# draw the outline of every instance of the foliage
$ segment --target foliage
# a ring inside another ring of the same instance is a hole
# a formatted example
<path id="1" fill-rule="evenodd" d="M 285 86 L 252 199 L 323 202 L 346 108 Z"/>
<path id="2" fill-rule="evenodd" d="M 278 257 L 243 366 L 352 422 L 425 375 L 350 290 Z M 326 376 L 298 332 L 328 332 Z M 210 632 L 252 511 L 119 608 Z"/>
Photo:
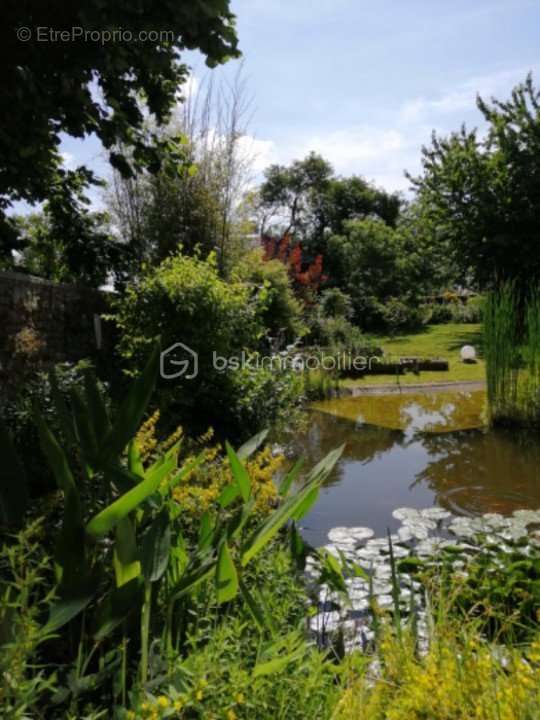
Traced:
<path id="1" fill-rule="evenodd" d="M 312 260 L 306 259 L 300 243 L 294 241 L 293 236 L 285 233 L 281 238 L 263 236 L 262 241 L 265 261 L 280 260 L 287 268 L 295 289 L 305 302 L 313 302 L 314 298 L 321 286 L 327 280 L 327 276 L 323 274 L 323 257 L 320 253 Z"/>
<path id="2" fill-rule="evenodd" d="M 172 143 L 177 136 L 183 139 L 181 158 L 168 153 L 158 173 L 140 172 L 134 177 L 126 178 L 116 171 L 106 199 L 116 233 L 126 241 L 131 253 L 133 275 L 138 273 L 141 262 L 156 264 L 182 247 L 184 253 L 191 255 L 199 252 L 205 256 L 212 251 L 216 253 L 221 274 L 228 277 L 235 262 L 242 255 L 243 235 L 249 230 L 243 226 L 241 209 L 243 192 L 250 177 L 254 155 L 248 145 L 250 105 L 240 65 L 232 81 L 212 71 L 198 81 L 196 93 L 192 78 L 186 83 L 186 101 L 178 106 L 167 125 L 160 128 L 160 137 Z"/>
<path id="3" fill-rule="evenodd" d="M 324 317 L 342 317 L 348 319 L 352 316 L 352 305 L 350 297 L 345 293 L 336 287 L 331 287 L 321 292 L 320 301 L 319 303 L 321 312 Z"/>
<path id="4" fill-rule="evenodd" d="M 415 256 L 406 251 L 410 238 L 399 229 L 395 230 L 377 219 L 370 218 L 365 220 L 352 220 L 344 223 L 343 235 L 332 235 L 328 241 L 328 258 L 331 281 L 351 297 L 354 322 L 364 329 L 375 329 L 383 327 L 411 327 L 420 324 L 417 309 L 424 286 L 418 282 Z"/>
<path id="5" fill-rule="evenodd" d="M 538 637 L 523 649 L 495 646 L 483 640 L 472 622 L 457 621 L 444 617 L 434 621 L 429 649 L 425 655 L 417 655 L 414 633 L 408 631 L 400 639 L 388 629 L 380 645 L 380 673 L 370 672 L 368 667 L 359 681 L 354 683 L 343 695 L 335 711 L 334 720 L 423 720 L 430 717 L 439 720 L 469 720 L 474 717 L 483 720 L 529 720 L 540 713 L 540 641 Z"/>
<path id="6" fill-rule="evenodd" d="M 54 15 L 62 18 L 62 28 L 79 28 L 90 35 L 73 37 L 66 43 L 40 38 L 40 30 L 58 30 L 51 22 L 51 8 L 36 2 L 24 5 L 11 1 L 5 6 L 2 39 L 8 58 L 3 64 L 1 78 L 4 100 L 0 124 L 2 128 L 0 179 L 1 211 L 14 200 L 41 201 L 49 198 L 49 189 L 61 165 L 61 157 L 58 148 L 62 131 L 78 138 L 95 134 L 109 153 L 111 164 L 129 176 L 138 167 L 159 168 L 163 145 L 154 133 L 148 137 L 144 116 L 150 114 L 159 123 L 166 120 L 177 100 L 177 91 L 187 75 L 187 66 L 179 61 L 181 51 L 200 49 L 210 67 L 238 54 L 234 18 L 228 3 L 212 0 L 204 6 L 185 6 L 172 2 L 132 4 L 125 2 L 108 5 L 95 0 L 82 7 L 71 3 L 57 2 Z M 29 28 L 30 37 L 25 43 L 18 39 L 17 28 Z M 132 150 L 129 156 L 113 147 L 119 143 Z M 0 232 L 5 245 L 10 237 Z M 105 40 L 100 36 L 104 31 L 109 33 Z M 59 72 L 64 80 L 58 82 Z"/>
<path id="7" fill-rule="evenodd" d="M 283 419 L 295 400 L 295 382 L 291 372 L 261 366 L 256 351 L 262 348 L 266 331 L 262 322 L 265 308 L 250 286 L 233 277 L 229 283 L 219 277 L 215 255 L 206 260 L 179 254 L 166 260 L 157 269 L 149 269 L 139 281 L 129 285 L 117 304 L 115 318 L 120 330 L 119 351 L 135 371 L 146 351 L 157 336 L 161 336 L 164 349 L 181 342 L 198 355 L 198 372 L 196 377 L 182 377 L 160 383 L 159 403 L 164 415 L 174 416 L 177 422 L 189 424 L 192 432 L 204 431 L 209 423 L 220 433 L 236 438 Z M 171 357 L 185 359 L 187 350 L 181 349 Z"/>
<path id="8" fill-rule="evenodd" d="M 540 359 L 540 345 L 538 324 L 540 315 L 540 297 L 538 289 L 531 285 L 527 298 L 523 297 L 520 289 L 513 283 L 504 283 L 499 289 L 488 292 L 484 310 L 484 339 L 486 362 L 487 392 L 490 415 L 493 422 L 536 424 L 540 415 L 538 401 Z"/>
<path id="9" fill-rule="evenodd" d="M 71 413 L 64 407 L 61 397 L 56 397 L 67 443 L 60 445 L 40 413 L 35 411 L 41 443 L 61 490 L 60 519 L 47 545 L 52 546 L 56 575 L 31 584 L 39 597 L 34 606 L 50 605 L 48 621 L 38 627 L 38 640 L 43 646 L 41 661 L 56 669 L 56 692 L 51 701 L 65 717 L 82 717 L 102 708 L 125 707 L 129 691 L 134 701 L 163 681 L 168 689 L 172 682 L 187 682 L 179 664 L 179 652 L 190 653 L 185 643 L 192 620 L 205 629 L 198 642 L 205 643 L 207 631 L 228 616 L 220 612 L 219 607 L 239 602 L 253 624 L 254 646 L 259 648 L 254 673 L 262 676 L 285 667 L 308 652 L 299 634 L 289 652 L 268 642 L 274 627 L 259 590 L 253 562 L 291 520 L 301 520 L 316 500 L 320 486 L 339 457 L 341 450 L 329 455 L 305 477 L 303 486 L 295 493 L 289 492 L 295 473 L 283 481 L 289 488 L 278 507 L 261 516 L 254 513 L 255 503 L 252 480 L 245 464 L 264 440 L 264 432 L 236 451 L 225 445 L 231 473 L 212 511 L 203 513 L 193 538 L 182 533 L 182 505 L 172 496 L 182 479 L 207 460 L 204 452 L 178 466 L 179 441 L 156 460 L 151 460 L 158 447 L 151 440 L 151 424 L 136 435 L 156 381 L 160 347 L 156 347 L 143 373 L 130 386 L 118 411 L 111 417 L 97 384 L 88 379 L 84 394 L 73 392 Z M 144 442 L 146 462 L 138 452 L 138 442 Z M 39 695 L 37 690 L 28 708 L 33 712 Z M 10 626 L 18 628 L 18 617 L 13 617 Z M 72 462 L 73 454 L 81 461 L 78 468 Z M 197 606 L 207 611 L 190 615 Z M 260 461 L 250 466 L 259 473 Z M 31 669 L 34 681 L 40 677 Z"/>
<path id="10" fill-rule="evenodd" d="M 302 318 L 302 306 L 293 294 L 290 277 L 284 264 L 275 260 L 264 260 L 261 251 L 256 250 L 247 254 L 235 269 L 235 273 L 240 280 L 250 286 L 256 303 L 256 310 L 267 333 L 275 345 L 292 342 L 304 335 L 306 331 Z"/>
<path id="11" fill-rule="evenodd" d="M 343 232 L 344 222 L 354 217 L 365 218 L 374 215 L 390 225 L 395 225 L 402 201 L 398 196 L 376 189 L 360 177 L 340 178 L 335 176 L 332 166 L 317 153 L 310 153 L 305 159 L 295 161 L 289 166 L 272 165 L 265 172 L 265 179 L 260 188 L 260 218 L 261 233 L 278 232 L 284 235 L 293 234 L 314 255 L 326 252 L 326 235 Z"/>
<path id="12" fill-rule="evenodd" d="M 83 360 L 76 363 L 56 363 L 49 372 L 39 372 L 20 385 L 17 394 L 12 397 L 7 398 L 0 409 L 0 422 L 10 429 L 17 453 L 25 459 L 25 466 L 32 494 L 40 494 L 54 486 L 54 479 L 47 467 L 39 443 L 38 434 L 33 415 L 33 406 L 37 404 L 54 433 L 64 441 L 61 419 L 58 415 L 55 399 L 59 393 L 68 407 L 71 402 L 70 396 L 71 392 L 82 392 L 85 384 L 85 376 L 93 371 L 90 361 Z M 100 386 L 103 390 L 106 385 L 100 381 Z"/>
<path id="13" fill-rule="evenodd" d="M 126 248 L 112 237 L 108 229 L 108 217 L 105 213 L 88 211 L 87 206 L 89 202 L 83 192 L 87 178 L 83 172 L 70 171 L 49 188 L 49 196 L 42 212 L 15 218 L 21 236 L 21 255 L 16 265 L 31 273 L 56 282 L 80 282 L 91 287 L 98 287 L 108 281 L 109 275 L 121 275 L 126 264 Z"/>
<path id="14" fill-rule="evenodd" d="M 524 83 L 517 86 L 507 101 L 492 100 L 491 105 L 478 97 L 477 105 L 488 125 L 488 131 L 484 138 L 475 130 L 469 131 L 464 128 L 447 138 L 433 137 L 431 146 L 423 148 L 423 174 L 413 181 L 417 189 L 420 202 L 433 230 L 433 238 L 440 248 L 440 252 L 452 258 L 466 282 L 470 272 L 480 287 L 490 287 L 505 280 L 514 280 L 522 286 L 540 274 L 540 256 L 538 252 L 539 173 L 540 123 L 539 94 L 529 74 Z"/>
<path id="15" fill-rule="evenodd" d="M 40 614 L 45 610 L 52 599 L 53 573 L 51 562 L 44 549 L 45 530 L 42 523 L 36 520 L 2 544 L 0 568 L 0 703 L 5 719 L 28 717 L 28 712 L 38 710 L 39 714 L 33 717 L 44 717 L 38 708 L 55 689 L 56 679 L 53 671 L 35 666 L 40 645 L 44 640 L 40 626 Z M 42 591 L 46 584 L 50 593 Z"/>

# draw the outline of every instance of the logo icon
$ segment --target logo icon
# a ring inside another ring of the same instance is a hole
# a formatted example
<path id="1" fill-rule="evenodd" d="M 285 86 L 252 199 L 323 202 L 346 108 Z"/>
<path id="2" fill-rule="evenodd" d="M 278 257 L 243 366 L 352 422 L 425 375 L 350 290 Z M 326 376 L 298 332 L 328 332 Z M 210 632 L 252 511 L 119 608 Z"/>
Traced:
<path id="1" fill-rule="evenodd" d="M 194 379 L 198 374 L 198 354 L 188 346 L 181 342 L 177 342 L 161 352 L 160 357 L 160 373 L 161 377 L 168 380 L 183 377 L 186 379 Z"/>

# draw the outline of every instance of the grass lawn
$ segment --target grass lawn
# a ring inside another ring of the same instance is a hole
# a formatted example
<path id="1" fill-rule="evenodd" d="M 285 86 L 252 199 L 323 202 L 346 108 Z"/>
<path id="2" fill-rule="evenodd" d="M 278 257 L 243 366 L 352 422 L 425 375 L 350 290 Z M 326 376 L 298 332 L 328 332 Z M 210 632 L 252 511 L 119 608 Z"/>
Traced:
<path id="1" fill-rule="evenodd" d="M 416 356 L 430 358 L 443 358 L 449 360 L 449 372 L 420 372 L 419 374 L 409 373 L 399 376 L 400 384 L 476 381 L 485 379 L 485 366 L 482 356 L 482 333 L 480 324 L 442 324 L 427 326 L 419 332 L 396 336 L 377 335 L 372 338 L 382 348 L 386 356 Z M 344 379 L 343 384 L 349 386 L 388 384 L 396 382 L 396 378 L 390 375 L 372 375 L 357 379 Z M 460 359 L 459 351 L 464 344 L 473 345 L 477 351 L 477 364 L 464 364 Z"/>

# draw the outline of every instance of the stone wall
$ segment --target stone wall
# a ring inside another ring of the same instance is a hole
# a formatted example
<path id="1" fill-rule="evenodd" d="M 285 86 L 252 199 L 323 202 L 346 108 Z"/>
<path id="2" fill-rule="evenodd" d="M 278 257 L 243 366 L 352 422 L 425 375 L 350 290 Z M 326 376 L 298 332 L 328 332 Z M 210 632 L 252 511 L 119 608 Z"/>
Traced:
<path id="1" fill-rule="evenodd" d="M 99 353 L 107 350 L 111 343 L 110 330 L 99 317 L 108 310 L 109 294 L 77 285 L 57 284 L 25 274 L 12 272 L 0 272 L 0 388 L 11 390 L 30 372 L 48 367 L 57 362 L 78 360 L 84 357 L 94 357 Z"/>

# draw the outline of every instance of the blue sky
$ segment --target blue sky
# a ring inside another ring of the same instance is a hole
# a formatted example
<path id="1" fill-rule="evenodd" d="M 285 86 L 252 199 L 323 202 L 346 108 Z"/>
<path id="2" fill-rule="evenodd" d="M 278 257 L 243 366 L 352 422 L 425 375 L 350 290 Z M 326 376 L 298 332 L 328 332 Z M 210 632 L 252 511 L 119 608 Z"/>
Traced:
<path id="1" fill-rule="evenodd" d="M 314 149 L 331 161 L 339 174 L 359 174 L 388 189 L 406 191 L 409 184 L 402 170 L 418 171 L 421 145 L 429 141 L 432 128 L 444 134 L 458 128 L 464 120 L 469 126 L 481 126 L 481 117 L 475 106 L 475 93 L 503 98 L 531 69 L 540 86 L 540 0 L 377 0 L 233 0 L 249 93 L 253 96 L 255 110 L 250 129 L 259 172 L 267 163 L 291 161 Z M 62 147 L 68 164 L 90 163 L 99 172 L 107 173 L 96 140 L 66 140 Z M 194 57 L 195 75 L 203 75 L 205 65 Z M 227 74 L 236 72 L 235 61 L 216 72 Z"/>

